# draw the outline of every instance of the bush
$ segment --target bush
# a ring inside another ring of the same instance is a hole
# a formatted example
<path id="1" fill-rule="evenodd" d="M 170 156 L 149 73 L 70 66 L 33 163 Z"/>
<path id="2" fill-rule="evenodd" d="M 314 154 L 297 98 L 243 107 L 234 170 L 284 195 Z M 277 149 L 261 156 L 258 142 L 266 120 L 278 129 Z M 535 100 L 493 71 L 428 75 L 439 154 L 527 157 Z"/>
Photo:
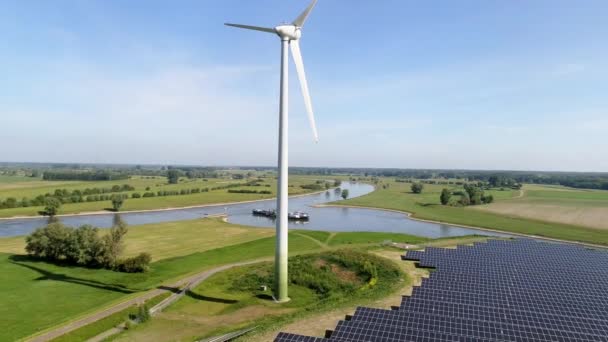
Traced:
<path id="1" fill-rule="evenodd" d="M 150 320 L 151 316 L 148 308 L 147 305 L 143 304 L 138 307 L 138 317 L 139 323 L 144 323 Z"/>
<path id="2" fill-rule="evenodd" d="M 411 191 L 416 194 L 418 194 L 422 193 L 424 186 L 422 183 L 413 183 L 411 186 Z"/>
<path id="3" fill-rule="evenodd" d="M 147 253 L 142 253 L 135 257 L 125 259 L 119 263 L 118 267 L 120 271 L 128 273 L 137 273 L 144 272 L 149 270 L 149 265 L 151 261 L 151 256 Z"/>

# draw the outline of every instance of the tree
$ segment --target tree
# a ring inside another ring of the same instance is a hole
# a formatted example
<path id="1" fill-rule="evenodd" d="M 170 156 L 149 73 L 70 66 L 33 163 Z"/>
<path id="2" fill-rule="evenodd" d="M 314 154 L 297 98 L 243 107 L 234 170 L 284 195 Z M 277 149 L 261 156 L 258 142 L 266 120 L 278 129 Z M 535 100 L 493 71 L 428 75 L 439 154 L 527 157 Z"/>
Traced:
<path id="1" fill-rule="evenodd" d="M 493 195 L 489 194 L 491 195 L 484 196 L 482 199 L 482 200 L 485 204 L 489 204 L 493 202 L 494 200 L 494 199 Z"/>
<path id="2" fill-rule="evenodd" d="M 444 188 L 441 193 L 440 200 L 442 205 L 448 205 L 452 195 L 452 193 L 448 189 Z"/>
<path id="3" fill-rule="evenodd" d="M 143 304 L 139 306 L 138 311 L 138 319 L 139 323 L 143 323 L 151 319 L 148 307 L 144 304 Z"/>
<path id="4" fill-rule="evenodd" d="M 49 216 L 55 216 L 57 213 L 62 204 L 60 200 L 54 197 L 50 197 L 46 198 L 45 203 L 44 213 Z"/>
<path id="5" fill-rule="evenodd" d="M 335 180 L 334 181 L 334 187 L 340 187 L 342 182 L 340 181 L 342 180 L 337 179 Z"/>
<path id="6" fill-rule="evenodd" d="M 119 257 L 124 249 L 123 237 L 128 231 L 126 224 L 119 219 L 116 219 L 114 227 L 110 228 L 110 233 L 103 236 L 104 252 L 102 258 L 99 262 L 109 268 L 114 268 L 116 265 Z"/>
<path id="7" fill-rule="evenodd" d="M 84 225 L 72 231 L 69 236 L 67 241 L 65 255 L 67 260 L 73 263 L 84 266 L 95 264 L 101 254 L 103 253 L 104 249 L 102 241 L 98 235 L 98 228 L 88 225 Z"/>
<path id="8" fill-rule="evenodd" d="M 124 198 L 120 195 L 114 195 L 112 198 L 112 204 L 114 211 L 118 212 L 124 203 Z"/>
<path id="9" fill-rule="evenodd" d="M 325 189 L 329 189 L 331 186 L 332 185 L 328 182 L 325 182 Z"/>
<path id="10" fill-rule="evenodd" d="M 468 192 L 463 192 L 459 201 L 459 202 L 462 206 L 466 206 L 470 205 L 470 198 Z"/>
<path id="11" fill-rule="evenodd" d="M 168 183 L 171 184 L 177 184 L 179 180 L 179 171 L 174 169 L 172 169 L 167 172 Z"/>
<path id="12" fill-rule="evenodd" d="M 343 191 L 342 189 L 341 196 L 343 199 L 347 199 L 349 195 L 349 191 L 348 189 L 344 189 Z"/>
<path id="13" fill-rule="evenodd" d="M 37 257 L 55 261 L 59 260 L 66 256 L 68 248 L 68 242 L 73 229 L 65 226 L 59 222 L 55 222 L 41 228 L 36 229 L 33 233 L 26 237 L 26 251 L 30 254 Z"/>
<path id="14" fill-rule="evenodd" d="M 412 183 L 411 187 L 411 191 L 416 194 L 418 194 L 422 193 L 424 186 L 422 183 L 418 182 L 416 183 Z"/>

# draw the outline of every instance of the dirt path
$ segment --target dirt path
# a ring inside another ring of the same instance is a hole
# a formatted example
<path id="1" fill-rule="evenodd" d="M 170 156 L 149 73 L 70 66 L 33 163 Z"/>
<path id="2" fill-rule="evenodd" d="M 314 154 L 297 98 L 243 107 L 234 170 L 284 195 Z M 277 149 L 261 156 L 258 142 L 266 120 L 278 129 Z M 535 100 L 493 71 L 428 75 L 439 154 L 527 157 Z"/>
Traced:
<path id="1" fill-rule="evenodd" d="M 318 245 L 324 250 L 329 248 L 329 246 L 327 244 L 320 241 L 314 238 L 307 235 L 294 232 L 293 234 L 306 238 L 312 241 Z"/>
<path id="2" fill-rule="evenodd" d="M 194 287 L 211 276 L 217 273 L 233 267 L 243 266 L 264 261 L 271 260 L 268 258 L 230 264 L 221 266 L 208 270 L 199 273 L 185 278 L 165 287 L 157 289 L 151 290 L 141 295 L 110 307 L 103 310 L 54 329 L 25 340 L 31 342 L 38 342 L 49 341 L 72 331 L 93 323 L 99 320 L 121 311 L 133 305 L 137 305 L 166 292 L 173 292 L 172 289 L 177 289 L 186 285 L 187 288 Z M 180 293 L 174 293 L 169 298 L 179 299 Z"/>
<path id="3" fill-rule="evenodd" d="M 520 189 L 518 195 L 514 197 L 512 197 L 512 199 L 516 198 L 520 198 L 524 197 L 525 193 L 524 189 Z"/>

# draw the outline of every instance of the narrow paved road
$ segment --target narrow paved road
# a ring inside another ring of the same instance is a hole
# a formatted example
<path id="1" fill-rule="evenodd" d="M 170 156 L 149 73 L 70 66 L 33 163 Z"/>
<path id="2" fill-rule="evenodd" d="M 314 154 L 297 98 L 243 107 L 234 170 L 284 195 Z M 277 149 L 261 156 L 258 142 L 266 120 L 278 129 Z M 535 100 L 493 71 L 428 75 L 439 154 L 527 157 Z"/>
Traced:
<path id="1" fill-rule="evenodd" d="M 272 260 L 269 258 L 255 260 L 230 264 L 221 266 L 211 269 L 202 272 L 182 279 L 170 285 L 166 288 L 160 288 L 148 291 L 139 296 L 120 303 L 108 308 L 54 329 L 25 340 L 31 342 L 46 342 L 104 318 L 121 311 L 133 305 L 140 304 L 150 299 L 167 292 L 172 292 L 169 288 L 179 288 L 185 285 L 189 288 L 194 287 L 211 276 L 219 272 L 235 267 L 249 265 L 255 263 Z M 170 298 L 179 298 L 179 293 L 174 293 Z"/>

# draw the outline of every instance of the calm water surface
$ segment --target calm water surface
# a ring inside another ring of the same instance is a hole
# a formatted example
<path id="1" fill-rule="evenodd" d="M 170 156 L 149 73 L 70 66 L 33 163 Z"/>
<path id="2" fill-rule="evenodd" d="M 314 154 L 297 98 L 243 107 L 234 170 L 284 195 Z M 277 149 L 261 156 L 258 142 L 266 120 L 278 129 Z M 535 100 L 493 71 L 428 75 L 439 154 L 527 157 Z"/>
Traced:
<path id="1" fill-rule="evenodd" d="M 341 200 L 340 193 L 330 190 L 323 193 L 291 198 L 289 204 L 289 211 L 304 211 L 310 213 L 310 219 L 307 223 L 290 222 L 290 228 L 331 231 L 366 231 L 404 233 L 434 238 L 479 234 L 505 237 L 510 235 L 419 221 L 409 219 L 405 214 L 371 209 L 326 207 L 314 209 L 313 205 Z M 251 215 L 252 209 L 273 209 L 276 205 L 276 199 L 249 203 L 222 205 L 213 205 L 197 208 L 181 209 L 136 213 L 124 213 L 119 215 L 128 225 L 135 225 L 196 219 L 210 215 L 227 213 L 229 223 L 260 227 L 275 227 L 274 219 Z M 24 235 L 48 223 L 48 218 L 32 218 L 28 219 L 0 220 L 0 237 Z M 61 221 L 68 225 L 75 226 L 88 224 L 100 227 L 111 227 L 114 220 L 115 214 L 110 213 L 102 215 L 90 215 L 66 217 L 60 217 Z M 373 186 L 361 183 L 343 182 L 341 188 L 349 190 L 350 198 L 364 195 L 373 191 Z"/>

